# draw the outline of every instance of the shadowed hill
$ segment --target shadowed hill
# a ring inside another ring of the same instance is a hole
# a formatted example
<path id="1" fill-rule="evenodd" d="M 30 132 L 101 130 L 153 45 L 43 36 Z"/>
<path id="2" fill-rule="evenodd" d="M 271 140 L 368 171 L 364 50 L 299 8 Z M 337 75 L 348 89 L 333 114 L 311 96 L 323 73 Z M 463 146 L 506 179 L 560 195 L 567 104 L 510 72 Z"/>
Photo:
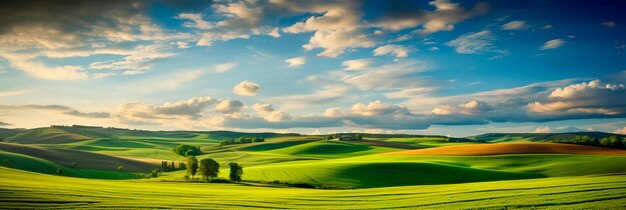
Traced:
<path id="1" fill-rule="evenodd" d="M 0 143 L 0 150 L 39 158 L 53 162 L 66 167 L 71 167 L 72 163 L 76 162 L 80 168 L 106 170 L 117 170 L 117 166 L 124 166 L 125 170 L 136 172 L 148 172 L 160 166 L 158 161 L 154 162 L 112 156 L 89 152 L 65 149 L 50 148 L 46 148 L 34 146 L 9 143 Z"/>
<path id="2" fill-rule="evenodd" d="M 626 150 L 622 150 L 602 147 L 568 144 L 554 143 L 530 143 L 522 142 L 518 143 L 479 144 L 439 147 L 434 148 L 404 151 L 388 153 L 383 155 L 440 155 L 463 156 L 496 155 L 511 154 L 577 154 L 600 155 L 626 155 Z"/>

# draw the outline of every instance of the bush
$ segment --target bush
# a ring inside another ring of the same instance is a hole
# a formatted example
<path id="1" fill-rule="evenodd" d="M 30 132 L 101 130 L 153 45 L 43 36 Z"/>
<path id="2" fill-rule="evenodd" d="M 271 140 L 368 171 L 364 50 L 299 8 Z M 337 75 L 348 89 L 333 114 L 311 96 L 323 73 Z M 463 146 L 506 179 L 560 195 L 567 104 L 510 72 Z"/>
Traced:
<path id="1" fill-rule="evenodd" d="M 179 155 L 186 157 L 190 156 L 194 156 L 201 155 L 202 153 L 200 150 L 200 148 L 196 146 L 184 145 L 182 144 L 178 146 L 174 148 L 173 147 L 173 152 Z"/>
<path id="2" fill-rule="evenodd" d="M 63 170 L 59 168 L 60 169 L 57 169 L 55 173 L 58 175 L 63 175 L 64 173 L 64 171 Z"/>
<path id="3" fill-rule="evenodd" d="M 124 171 L 124 166 L 119 166 L 117 167 L 118 171 Z"/>

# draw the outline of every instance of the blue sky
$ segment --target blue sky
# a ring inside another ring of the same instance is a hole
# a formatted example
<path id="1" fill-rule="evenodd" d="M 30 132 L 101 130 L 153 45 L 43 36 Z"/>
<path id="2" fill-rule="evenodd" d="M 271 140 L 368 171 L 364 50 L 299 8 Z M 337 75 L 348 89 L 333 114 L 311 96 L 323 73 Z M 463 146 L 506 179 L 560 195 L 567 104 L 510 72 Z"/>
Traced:
<path id="1" fill-rule="evenodd" d="M 545 1 L 523 2 L 437 0 L 433 1 L 248 1 L 150 1 L 77 2 L 71 5 L 53 1 L 25 1 L 18 4 L 2 5 L 2 12 L 8 17 L 0 21 L 0 126 L 9 128 L 80 124 L 162 130 L 228 130 L 315 133 L 345 132 L 408 133 L 462 136 L 492 132 L 562 132 L 587 130 L 626 133 L 626 58 L 626 18 L 620 12 L 626 8 L 621 1 Z"/>

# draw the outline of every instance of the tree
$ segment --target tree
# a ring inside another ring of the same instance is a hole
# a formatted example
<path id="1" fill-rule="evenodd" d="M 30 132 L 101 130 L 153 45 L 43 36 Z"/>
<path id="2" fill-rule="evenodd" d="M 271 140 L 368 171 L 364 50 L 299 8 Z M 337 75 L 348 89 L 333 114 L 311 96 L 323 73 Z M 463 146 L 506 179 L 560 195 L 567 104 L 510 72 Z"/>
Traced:
<path id="1" fill-rule="evenodd" d="M 124 166 L 119 166 L 117 167 L 118 171 L 124 171 L 125 167 L 124 169 Z"/>
<path id="2" fill-rule="evenodd" d="M 64 171 L 60 168 L 56 170 L 56 174 L 59 175 L 63 175 Z"/>
<path id="3" fill-rule="evenodd" d="M 332 136 L 325 136 L 325 140 L 332 140 Z"/>
<path id="4" fill-rule="evenodd" d="M 76 162 L 72 162 L 72 166 L 73 168 L 77 168 L 77 163 Z"/>
<path id="5" fill-rule="evenodd" d="M 196 173 L 197 173 L 198 167 L 198 161 L 196 157 L 194 156 L 190 156 L 188 157 L 187 158 L 187 174 L 191 175 L 193 180 Z"/>
<path id="6" fill-rule="evenodd" d="M 151 175 L 154 179 L 155 178 L 159 176 L 159 170 L 158 169 L 154 169 L 151 171 Z"/>
<path id="7" fill-rule="evenodd" d="M 212 159 L 208 158 L 206 159 L 202 159 L 200 162 L 199 169 L 204 179 L 207 180 L 212 181 L 212 179 L 218 176 L 219 172 L 219 163 Z"/>
<path id="8" fill-rule="evenodd" d="M 230 172 L 229 177 L 231 181 L 236 182 L 240 182 L 242 179 L 243 171 L 243 167 L 236 163 L 232 162 L 230 163 L 229 164 L 230 168 Z"/>
<path id="9" fill-rule="evenodd" d="M 362 140 L 363 138 L 361 134 L 356 134 L 355 137 L 356 140 Z"/>
<path id="10" fill-rule="evenodd" d="M 175 153 L 179 155 L 187 157 L 190 156 L 194 156 L 202 154 L 202 153 L 199 147 L 195 146 L 186 145 L 180 144 L 182 145 L 177 146 L 171 150 Z"/>
<path id="11" fill-rule="evenodd" d="M 175 163 L 176 162 L 172 161 L 170 167 L 170 171 L 175 171 L 176 170 Z"/>
<path id="12" fill-rule="evenodd" d="M 9 160 L 8 159 L 4 159 L 3 162 L 3 166 L 5 167 L 9 167 Z"/>
<path id="13" fill-rule="evenodd" d="M 187 168 L 185 163 L 184 162 L 180 162 L 179 165 L 179 169 L 182 170 L 186 170 Z"/>
<path id="14" fill-rule="evenodd" d="M 610 146 L 616 148 L 620 148 L 624 146 L 622 142 L 622 139 L 619 137 L 615 135 L 609 137 L 609 142 Z"/>

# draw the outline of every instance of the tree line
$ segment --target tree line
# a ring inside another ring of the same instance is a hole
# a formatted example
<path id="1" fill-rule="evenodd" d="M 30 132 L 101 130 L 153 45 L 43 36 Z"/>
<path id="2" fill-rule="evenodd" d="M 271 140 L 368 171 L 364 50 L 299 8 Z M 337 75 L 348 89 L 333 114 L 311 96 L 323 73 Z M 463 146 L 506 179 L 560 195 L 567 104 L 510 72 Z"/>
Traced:
<path id="1" fill-rule="evenodd" d="M 206 158 L 199 161 L 195 156 L 188 156 L 187 159 L 187 174 L 184 178 L 188 181 L 191 175 L 191 180 L 195 180 L 195 177 L 198 172 L 199 171 L 204 181 L 213 181 L 219 174 L 220 164 L 216 161 L 210 158 Z M 229 163 L 230 171 L 229 177 L 232 182 L 240 182 L 242 179 L 243 171 L 243 167 L 237 163 L 232 162 Z"/>
<path id="2" fill-rule="evenodd" d="M 613 136 L 606 137 L 599 139 L 595 137 L 591 137 L 586 135 L 584 136 L 576 136 L 572 139 L 560 139 L 552 140 L 552 142 L 559 143 L 579 144 L 583 145 L 598 146 L 608 147 L 622 149 L 626 149 L 626 139 L 616 135 L 611 135 Z"/>
<path id="3" fill-rule="evenodd" d="M 220 141 L 220 145 L 226 145 L 239 144 L 243 144 L 259 142 L 265 142 L 265 138 L 263 137 L 258 137 L 254 136 L 252 137 L 245 137 L 233 138 L 227 139 L 221 142 Z"/>

